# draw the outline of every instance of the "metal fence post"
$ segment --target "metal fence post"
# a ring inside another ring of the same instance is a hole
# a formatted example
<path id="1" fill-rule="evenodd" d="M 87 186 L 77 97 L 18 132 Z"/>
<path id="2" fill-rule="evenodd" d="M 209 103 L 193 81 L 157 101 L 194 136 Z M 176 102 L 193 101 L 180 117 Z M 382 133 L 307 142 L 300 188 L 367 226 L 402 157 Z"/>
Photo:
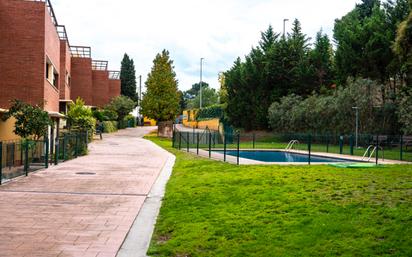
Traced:
<path id="1" fill-rule="evenodd" d="M 172 148 L 175 148 L 175 133 L 176 133 L 174 129 L 172 132 Z"/>
<path id="2" fill-rule="evenodd" d="M 377 135 L 376 142 L 376 165 L 378 165 L 379 155 L 379 135 Z"/>
<path id="3" fill-rule="evenodd" d="M 403 161 L 403 135 L 401 135 L 400 138 L 400 161 Z"/>
<path id="4" fill-rule="evenodd" d="M 66 135 L 64 135 L 63 138 L 63 161 L 67 160 L 66 159 Z"/>
<path id="5" fill-rule="evenodd" d="M 255 149 L 256 136 L 254 132 L 253 135 L 253 149 Z"/>
<path id="6" fill-rule="evenodd" d="M 3 142 L 0 141 L 0 186 L 2 183 L 2 179 L 3 175 L 2 174 L 3 158 Z"/>
<path id="7" fill-rule="evenodd" d="M 354 146 L 353 141 L 354 141 L 353 135 L 352 134 L 350 137 L 350 155 L 354 155 Z"/>
<path id="8" fill-rule="evenodd" d="M 327 140 L 326 145 L 326 152 L 329 153 L 329 144 L 330 142 L 329 141 L 330 139 L 328 135 L 325 137 L 327 137 L 326 142 Z"/>
<path id="9" fill-rule="evenodd" d="M 55 160 L 54 164 L 57 165 L 58 165 L 59 159 L 59 145 L 60 141 L 59 143 L 59 138 L 57 138 L 55 146 Z"/>
<path id="10" fill-rule="evenodd" d="M 211 142 L 212 136 L 210 130 L 209 132 L 209 158 L 211 158 Z"/>
<path id="11" fill-rule="evenodd" d="M 78 156 L 78 134 L 75 134 L 75 158 L 79 157 Z"/>
<path id="12" fill-rule="evenodd" d="M 190 134 L 191 133 L 187 132 L 187 152 L 189 152 L 189 147 L 190 143 L 189 142 L 190 138 Z"/>
<path id="13" fill-rule="evenodd" d="M 177 149 L 181 150 L 181 146 L 182 136 L 182 132 L 179 131 L 178 134 L 179 132 L 179 148 Z"/>
<path id="14" fill-rule="evenodd" d="M 339 144 L 340 150 L 340 154 L 343 154 L 343 147 L 344 141 L 343 143 L 344 138 L 342 134 L 339 138 Z"/>
<path id="15" fill-rule="evenodd" d="M 237 136 L 237 165 L 241 164 L 240 163 L 240 132 Z"/>
<path id="16" fill-rule="evenodd" d="M 224 135 L 224 162 L 226 162 L 226 158 L 227 146 L 227 138 L 225 134 Z"/>
<path id="17" fill-rule="evenodd" d="M 47 137 L 46 135 L 45 140 L 44 142 L 46 146 L 45 161 L 45 168 L 47 169 L 49 166 L 49 143 L 48 136 Z"/>
<path id="18" fill-rule="evenodd" d="M 311 165 L 311 153 L 312 141 L 312 137 L 310 134 L 308 137 L 308 154 L 309 152 L 308 157 L 308 164 Z"/>
<path id="19" fill-rule="evenodd" d="M 24 171 L 26 176 L 28 176 L 29 162 L 28 157 L 29 159 L 28 154 L 28 140 L 25 140 L 24 143 L 24 149 L 25 147 L 24 152 L 25 157 L 24 166 Z"/>

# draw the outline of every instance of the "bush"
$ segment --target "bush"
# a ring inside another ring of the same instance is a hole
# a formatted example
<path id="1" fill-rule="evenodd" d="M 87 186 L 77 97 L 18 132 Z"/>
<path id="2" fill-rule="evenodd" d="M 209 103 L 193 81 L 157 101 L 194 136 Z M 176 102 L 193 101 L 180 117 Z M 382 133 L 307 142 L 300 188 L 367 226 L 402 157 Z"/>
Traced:
<path id="1" fill-rule="evenodd" d="M 118 123 L 115 121 L 104 121 L 102 122 L 103 128 L 103 133 L 112 133 L 117 131 L 118 129 Z"/>
<path id="2" fill-rule="evenodd" d="M 284 97 L 278 102 L 273 103 L 268 111 L 269 124 L 274 131 L 282 133 L 284 132 L 299 133 L 331 133 L 335 134 L 344 133 L 353 133 L 355 125 L 355 111 L 353 107 L 359 107 L 359 126 L 361 133 L 380 133 L 397 134 L 399 126 L 396 120 L 395 109 L 394 104 L 388 102 L 383 105 L 383 101 L 380 91 L 381 85 L 367 79 L 359 79 L 355 80 L 349 80 L 347 87 L 338 89 L 331 95 L 319 95 L 315 94 L 310 96 L 305 99 L 300 96 L 292 95 Z"/>
<path id="3" fill-rule="evenodd" d="M 125 119 L 127 126 L 127 127 L 131 128 L 132 127 L 136 127 L 136 117 L 133 117 L 135 116 L 129 114 L 129 115 L 126 116 Z"/>
<path id="4" fill-rule="evenodd" d="M 218 118 L 222 118 L 223 114 L 223 105 L 212 105 L 214 106 L 207 107 L 199 110 L 196 116 L 196 120 L 198 121 L 207 120 Z"/>

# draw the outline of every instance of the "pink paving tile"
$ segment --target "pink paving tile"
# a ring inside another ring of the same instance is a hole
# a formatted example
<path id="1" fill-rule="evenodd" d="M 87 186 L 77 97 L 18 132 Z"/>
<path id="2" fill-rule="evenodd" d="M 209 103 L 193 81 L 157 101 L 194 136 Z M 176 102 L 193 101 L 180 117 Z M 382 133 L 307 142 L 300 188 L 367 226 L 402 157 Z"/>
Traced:
<path id="1" fill-rule="evenodd" d="M 17 180 L 0 187 L 0 245 L 0 255 L 11 256 L 40 256 L 44 257 L 53 256 L 115 256 L 128 232 L 146 197 L 168 157 L 167 155 L 140 138 L 146 132 L 139 129 L 132 129 L 109 135 L 105 135 L 103 141 L 98 141 L 90 145 L 90 155 L 73 160 Z M 92 176 L 82 176 L 75 173 L 80 171 L 87 171 L 97 173 Z"/>

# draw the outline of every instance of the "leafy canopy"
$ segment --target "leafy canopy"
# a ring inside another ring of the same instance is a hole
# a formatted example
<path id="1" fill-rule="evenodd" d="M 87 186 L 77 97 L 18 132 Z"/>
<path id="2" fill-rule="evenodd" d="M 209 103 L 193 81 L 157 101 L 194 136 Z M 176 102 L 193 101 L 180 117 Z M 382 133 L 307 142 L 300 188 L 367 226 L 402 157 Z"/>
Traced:
<path id="1" fill-rule="evenodd" d="M 136 91 L 136 74 L 134 62 L 127 54 L 124 54 L 123 61 L 122 59 L 121 66 L 120 78 L 121 82 L 121 95 L 127 96 L 128 97 L 137 102 L 138 101 L 138 97 Z"/>
<path id="2" fill-rule="evenodd" d="M 12 105 L 9 110 L 4 117 L 5 121 L 11 117 L 13 117 L 16 119 L 14 131 L 15 134 L 25 139 L 31 139 L 38 140 L 42 137 L 47 135 L 48 127 L 52 125 L 52 121 L 49 117 L 48 113 L 38 106 L 33 106 L 29 104 L 23 102 L 19 100 L 13 100 Z"/>
<path id="3" fill-rule="evenodd" d="M 69 106 L 69 110 L 67 116 L 67 120 L 70 130 L 74 130 L 85 131 L 93 132 L 93 131 L 95 127 L 96 121 L 93 115 L 92 109 L 86 106 L 85 107 L 85 103 L 79 96 L 75 102 L 70 104 Z"/>
<path id="4" fill-rule="evenodd" d="M 178 83 L 174 69 L 173 62 L 170 58 L 169 52 L 163 49 L 162 53 L 159 53 L 154 60 L 152 69 L 148 76 L 146 83 L 147 90 L 142 101 L 141 110 L 142 114 L 147 117 L 159 121 L 166 121 L 173 120 L 179 112 L 180 107 L 179 104 L 180 100 L 178 92 Z"/>
<path id="5" fill-rule="evenodd" d="M 112 99 L 110 103 L 104 108 L 109 111 L 106 113 L 110 115 L 110 111 L 116 113 L 117 115 L 117 120 L 119 121 L 123 121 L 126 116 L 132 112 L 136 105 L 136 104 L 133 100 L 128 97 L 124 96 L 119 96 L 117 97 Z"/>

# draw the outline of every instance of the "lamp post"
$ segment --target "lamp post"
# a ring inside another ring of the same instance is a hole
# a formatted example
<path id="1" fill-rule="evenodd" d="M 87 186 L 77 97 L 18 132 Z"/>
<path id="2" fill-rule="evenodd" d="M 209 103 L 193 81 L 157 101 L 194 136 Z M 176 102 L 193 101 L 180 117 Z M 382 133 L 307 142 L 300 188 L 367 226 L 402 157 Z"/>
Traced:
<path id="1" fill-rule="evenodd" d="M 200 61 L 200 94 L 199 92 L 200 98 L 200 109 L 202 109 L 202 86 L 203 80 L 202 82 L 203 70 L 203 62 L 204 58 L 201 58 Z"/>
<path id="2" fill-rule="evenodd" d="M 355 139 L 355 147 L 358 148 L 358 140 L 359 124 L 359 107 L 352 107 L 352 110 L 353 108 L 356 112 L 356 124 Z"/>
<path id="3" fill-rule="evenodd" d="M 283 22 L 283 39 L 285 36 L 285 32 L 286 28 L 284 27 L 287 25 L 285 25 L 288 20 L 289 22 L 289 19 L 284 19 Z"/>

